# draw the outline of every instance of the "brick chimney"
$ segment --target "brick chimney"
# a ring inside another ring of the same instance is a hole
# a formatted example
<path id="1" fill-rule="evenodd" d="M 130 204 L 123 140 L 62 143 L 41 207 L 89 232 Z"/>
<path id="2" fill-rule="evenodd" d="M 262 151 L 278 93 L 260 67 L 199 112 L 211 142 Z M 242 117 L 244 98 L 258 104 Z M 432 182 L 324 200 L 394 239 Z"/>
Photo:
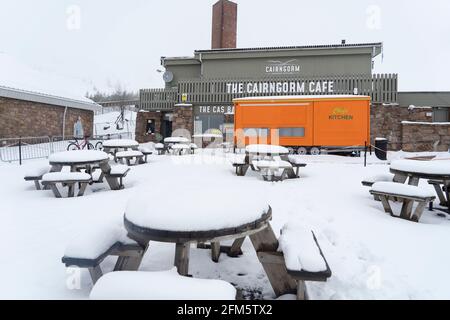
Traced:
<path id="1" fill-rule="evenodd" d="M 212 34 L 212 49 L 231 48 L 236 48 L 237 30 L 237 4 L 233 2 L 226 0 L 219 0 L 213 7 Z"/>

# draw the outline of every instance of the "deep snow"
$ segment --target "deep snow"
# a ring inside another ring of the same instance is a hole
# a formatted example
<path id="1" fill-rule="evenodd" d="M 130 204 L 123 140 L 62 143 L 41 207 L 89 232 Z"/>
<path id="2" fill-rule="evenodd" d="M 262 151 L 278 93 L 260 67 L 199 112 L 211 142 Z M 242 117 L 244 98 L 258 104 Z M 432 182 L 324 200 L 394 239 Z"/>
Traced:
<path id="1" fill-rule="evenodd" d="M 247 196 L 248 201 L 262 196 L 273 208 L 272 227 L 277 233 L 289 220 L 313 228 L 334 275 L 325 283 L 307 283 L 311 299 L 450 299 L 450 290 L 444 274 L 450 263 L 448 245 L 450 238 L 450 217 L 439 217 L 436 212 L 425 211 L 419 224 L 390 217 L 361 184 L 364 177 L 388 173 L 388 164 L 370 157 L 368 167 L 363 167 L 363 159 L 331 156 L 304 157 L 307 167 L 301 169 L 301 179 L 272 183 L 263 181 L 259 174 L 249 171 L 246 177 L 237 177 L 228 159 L 219 150 L 214 157 L 203 151 L 195 155 L 179 156 L 150 156 L 148 164 L 133 167 L 124 181 L 126 189 L 112 192 L 106 184 L 89 186 L 84 197 L 56 199 L 50 191 L 36 191 L 33 184 L 22 180 L 29 167 L 48 164 L 48 160 L 28 161 L 21 167 L 16 164 L 0 164 L 0 176 L 3 182 L 0 186 L 2 231 L 0 237 L 2 252 L 0 259 L 0 298 L 53 299 L 87 299 L 92 287 L 87 270 L 81 270 L 81 281 L 78 286 L 78 270 L 67 269 L 60 261 L 67 247 L 75 237 L 87 230 L 101 229 L 109 221 L 122 221 L 128 199 L 138 192 L 164 194 L 161 190 L 167 190 L 166 195 L 156 200 L 149 197 L 149 207 L 154 203 L 176 201 L 176 195 L 171 192 L 174 185 L 204 189 L 220 193 L 229 187 Z M 218 265 L 210 260 L 210 251 L 191 248 L 190 273 L 197 278 L 225 280 L 244 290 L 246 297 L 272 299 L 273 292 L 248 238 L 243 245 L 244 256 L 236 259 L 221 255 Z M 141 267 L 142 271 L 170 270 L 173 266 L 174 245 L 152 242 Z M 114 266 L 115 258 L 107 258 L 102 269 L 109 272 Z M 212 215 L 217 204 L 203 198 L 205 206 L 210 206 Z M 404 153 L 390 154 L 390 159 L 404 157 Z M 223 199 L 220 205 L 225 206 L 234 199 Z M 423 188 L 431 189 L 425 181 L 421 181 Z"/>

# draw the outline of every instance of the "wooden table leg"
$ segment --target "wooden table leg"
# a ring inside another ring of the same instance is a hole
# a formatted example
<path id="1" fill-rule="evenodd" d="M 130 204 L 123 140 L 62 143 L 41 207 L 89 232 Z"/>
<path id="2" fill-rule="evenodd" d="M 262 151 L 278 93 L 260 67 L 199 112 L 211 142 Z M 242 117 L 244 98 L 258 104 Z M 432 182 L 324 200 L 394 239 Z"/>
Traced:
<path id="1" fill-rule="evenodd" d="M 213 261 L 217 263 L 219 262 L 220 254 L 221 253 L 220 242 L 212 242 L 211 245 L 211 256 Z"/>
<path id="2" fill-rule="evenodd" d="M 418 177 L 412 176 L 409 179 L 409 180 L 408 184 L 412 186 L 417 186 L 419 185 L 419 181 L 420 179 Z"/>
<path id="3" fill-rule="evenodd" d="M 176 243 L 174 264 L 177 269 L 179 274 L 183 276 L 187 276 L 189 271 L 189 265 L 190 247 L 190 243 L 188 242 L 186 243 Z"/>
<path id="4" fill-rule="evenodd" d="M 102 162 L 104 163 L 100 163 L 100 167 L 112 191 L 113 190 L 120 190 L 121 188 L 118 178 L 111 177 L 109 176 L 111 169 L 111 168 L 108 162 Z"/>
<path id="5" fill-rule="evenodd" d="M 242 254 L 242 252 L 241 248 L 245 240 L 245 237 L 235 239 L 228 253 L 228 256 L 231 257 L 237 257 Z"/>

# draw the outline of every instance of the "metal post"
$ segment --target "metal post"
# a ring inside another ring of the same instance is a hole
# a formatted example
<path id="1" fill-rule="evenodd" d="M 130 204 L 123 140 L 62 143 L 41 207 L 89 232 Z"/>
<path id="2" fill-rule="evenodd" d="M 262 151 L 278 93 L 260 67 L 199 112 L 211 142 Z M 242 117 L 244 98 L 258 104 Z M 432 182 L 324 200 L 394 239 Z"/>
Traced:
<path id="1" fill-rule="evenodd" d="M 364 159 L 364 167 L 367 167 L 367 142 L 365 142 L 365 146 Z"/>
<path id="2" fill-rule="evenodd" d="M 19 164 L 22 165 L 22 139 L 23 138 L 19 137 Z"/>

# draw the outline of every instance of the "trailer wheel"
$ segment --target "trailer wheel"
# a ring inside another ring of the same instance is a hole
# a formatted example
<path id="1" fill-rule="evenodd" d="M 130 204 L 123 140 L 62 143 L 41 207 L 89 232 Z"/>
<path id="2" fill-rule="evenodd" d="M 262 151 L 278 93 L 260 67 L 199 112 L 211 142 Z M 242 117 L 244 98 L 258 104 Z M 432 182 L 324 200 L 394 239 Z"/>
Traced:
<path id="1" fill-rule="evenodd" d="M 292 155 L 296 153 L 296 150 L 294 148 L 290 147 L 288 147 L 289 154 Z"/>
<path id="2" fill-rule="evenodd" d="M 310 154 L 316 156 L 321 154 L 321 152 L 320 148 L 316 147 L 312 147 L 310 150 Z"/>
<path id="3" fill-rule="evenodd" d="M 309 152 L 308 151 L 305 147 L 299 147 L 297 151 L 298 154 L 301 155 L 305 155 Z"/>

